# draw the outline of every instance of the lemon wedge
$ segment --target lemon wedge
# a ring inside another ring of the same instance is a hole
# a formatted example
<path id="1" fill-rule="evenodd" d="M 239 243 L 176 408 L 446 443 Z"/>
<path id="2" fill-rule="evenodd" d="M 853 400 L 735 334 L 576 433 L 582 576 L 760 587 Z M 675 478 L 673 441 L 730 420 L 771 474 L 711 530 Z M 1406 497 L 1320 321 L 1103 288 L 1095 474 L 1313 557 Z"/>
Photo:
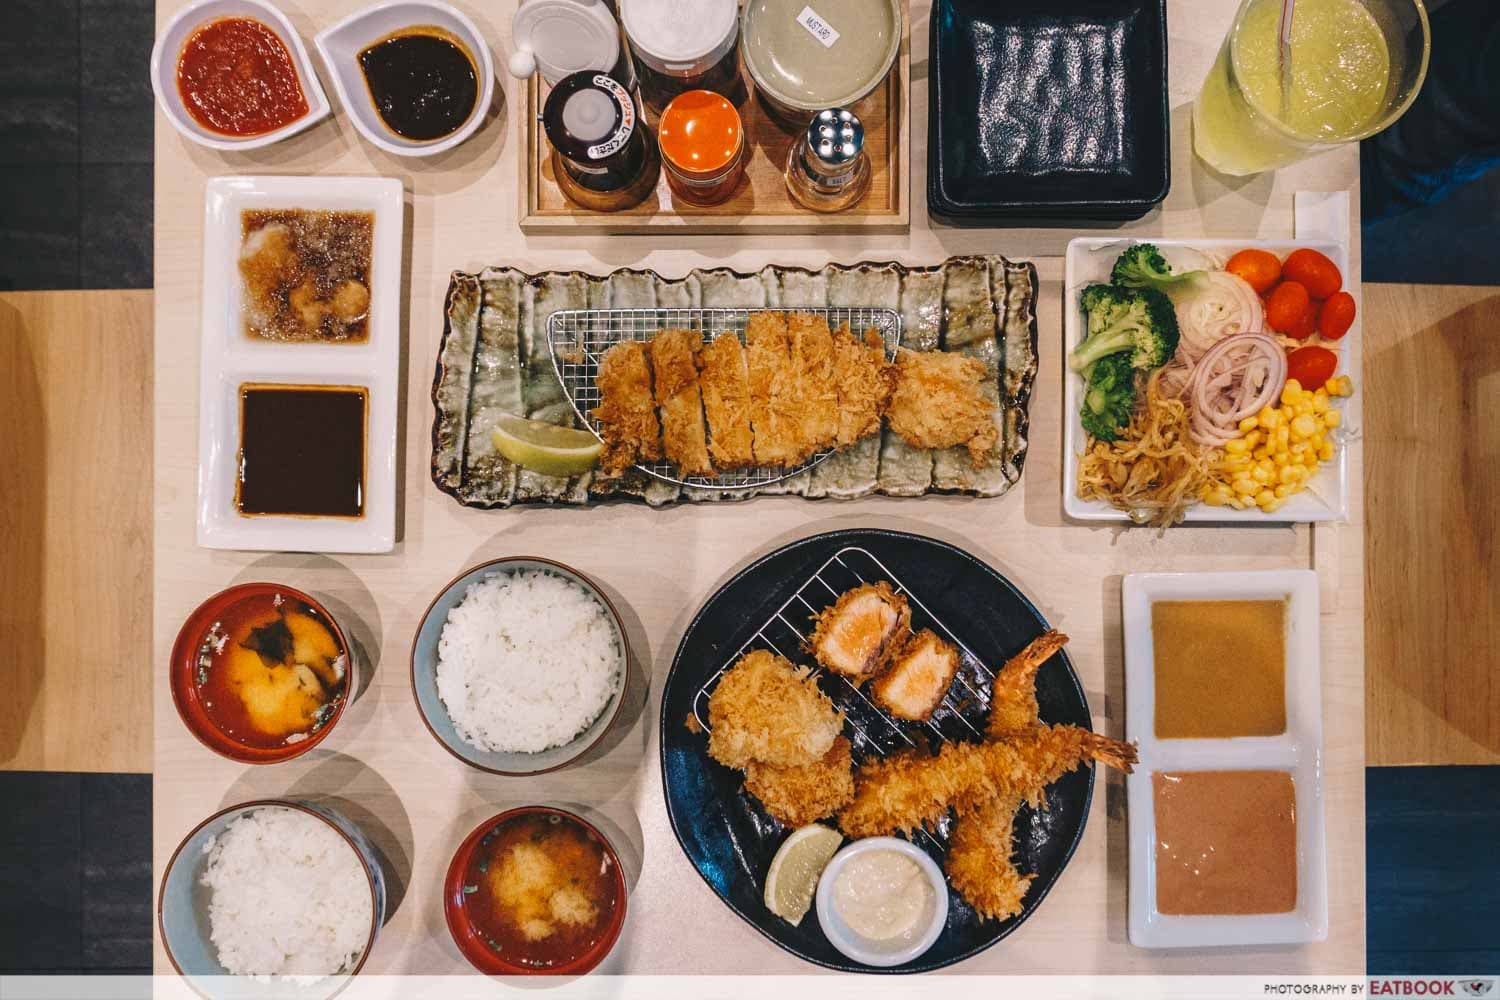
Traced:
<path id="1" fill-rule="evenodd" d="M 492 440 L 498 452 L 511 462 L 541 474 L 563 477 L 581 474 L 595 467 L 604 445 L 590 432 L 502 413 L 492 431 Z"/>
<path id="2" fill-rule="evenodd" d="M 794 831 L 776 852 L 765 881 L 763 902 L 770 911 L 793 925 L 799 924 L 812 905 L 819 877 L 842 843 L 844 839 L 839 832 L 820 824 L 811 824 Z"/>

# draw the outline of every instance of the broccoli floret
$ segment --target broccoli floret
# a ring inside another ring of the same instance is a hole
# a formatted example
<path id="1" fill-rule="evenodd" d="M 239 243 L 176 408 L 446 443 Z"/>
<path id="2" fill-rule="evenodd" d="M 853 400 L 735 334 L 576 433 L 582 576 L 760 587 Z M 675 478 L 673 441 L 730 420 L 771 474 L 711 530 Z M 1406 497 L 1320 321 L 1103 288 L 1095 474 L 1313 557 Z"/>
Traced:
<path id="1" fill-rule="evenodd" d="M 1132 368 L 1149 369 L 1161 366 L 1171 359 L 1177 349 L 1179 333 L 1175 312 L 1171 302 L 1163 293 L 1150 289 L 1129 289 L 1111 285 L 1093 285 L 1084 289 L 1080 299 L 1087 319 L 1087 336 L 1069 355 L 1070 368 L 1080 373 L 1106 355 L 1128 351 Z"/>
<path id="2" fill-rule="evenodd" d="M 1126 353 L 1120 352 L 1104 356 L 1089 368 L 1081 412 L 1082 424 L 1086 432 L 1098 440 L 1113 441 L 1128 426 L 1136 399 L 1135 372 Z"/>
<path id="3" fill-rule="evenodd" d="M 1199 270 L 1178 273 L 1174 273 L 1156 245 L 1149 243 L 1137 243 L 1121 254 L 1114 265 L 1111 275 L 1112 283 L 1129 288 L 1148 289 L 1169 292 L 1175 288 L 1196 281 L 1203 272 Z"/>

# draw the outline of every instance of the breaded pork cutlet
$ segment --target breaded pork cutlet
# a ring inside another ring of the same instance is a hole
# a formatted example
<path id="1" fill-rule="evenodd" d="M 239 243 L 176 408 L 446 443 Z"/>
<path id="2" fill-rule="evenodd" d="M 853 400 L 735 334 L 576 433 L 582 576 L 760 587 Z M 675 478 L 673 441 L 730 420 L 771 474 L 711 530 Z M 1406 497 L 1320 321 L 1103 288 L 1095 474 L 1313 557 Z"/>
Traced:
<path id="1" fill-rule="evenodd" d="M 894 717 L 915 721 L 927 721 L 945 696 L 958 670 L 960 655 L 957 649 L 930 630 L 923 629 L 904 644 L 885 670 L 871 682 L 870 691 L 875 701 Z"/>
<path id="2" fill-rule="evenodd" d="M 709 432 L 708 448 L 712 462 L 719 471 L 754 465 L 753 444 L 750 415 L 750 393 L 745 351 L 738 337 L 731 332 L 719 336 L 701 352 L 699 378 L 704 410 Z"/>
<path id="3" fill-rule="evenodd" d="M 826 668 L 858 684 L 878 674 L 906 637 L 910 621 L 910 607 L 905 597 L 894 592 L 888 583 L 882 581 L 875 584 L 866 584 L 844 593 L 833 606 L 820 614 L 808 644 L 816 659 Z"/>
<path id="4" fill-rule="evenodd" d="M 974 466 L 981 466 L 990 462 L 999 436 L 996 403 L 986 398 L 982 388 L 987 372 L 982 361 L 961 354 L 939 351 L 919 352 L 902 349 L 897 356 L 898 380 L 887 415 L 892 430 L 912 447 L 939 449 L 964 445 Z"/>
<path id="5" fill-rule="evenodd" d="M 783 825 L 794 828 L 803 826 L 834 814 L 854 798 L 854 789 L 851 744 L 848 738 L 839 736 L 824 756 L 811 764 L 780 766 L 753 761 L 745 767 L 745 788 Z"/>
<path id="6" fill-rule="evenodd" d="M 675 464 L 681 476 L 711 476 L 714 471 L 708 452 L 701 396 L 698 378 L 697 355 L 702 346 L 702 333 L 690 330 L 662 330 L 651 340 L 651 360 L 654 376 L 655 400 L 660 412 L 665 458 Z"/>
<path id="7" fill-rule="evenodd" d="M 655 407 L 647 343 L 627 341 L 612 346 L 601 358 L 597 378 L 601 404 L 591 413 L 599 423 L 605 446 L 601 459 L 601 470 L 607 475 L 617 475 L 638 462 L 655 462 L 662 458 L 661 430 Z"/>
<path id="8" fill-rule="evenodd" d="M 833 334 L 833 378 L 838 400 L 837 446 L 845 447 L 879 431 L 881 419 L 889 404 L 897 379 L 896 366 L 887 361 L 882 340 L 873 328 L 865 331 L 862 339 L 855 339 L 846 324 Z"/>
<path id="9" fill-rule="evenodd" d="M 756 464 L 778 468 L 791 465 L 796 454 L 800 427 L 795 396 L 796 380 L 791 360 L 791 343 L 785 314 L 772 312 L 751 313 L 747 323 L 745 340 L 753 433 L 753 450 Z"/>
<path id="10" fill-rule="evenodd" d="M 818 687 L 809 668 L 799 668 L 780 656 L 763 650 L 753 650 L 724 673 L 709 700 L 709 753 L 717 762 L 741 770 L 753 761 L 785 766 L 812 764 L 827 754 L 842 729 L 843 717 Z"/>
<path id="11" fill-rule="evenodd" d="M 792 363 L 795 373 L 794 395 L 797 401 L 798 429 L 795 456 L 790 464 L 797 464 L 836 444 L 839 423 L 839 399 L 834 377 L 834 348 L 832 335 L 825 317 L 803 312 L 794 312 L 788 316 Z"/>

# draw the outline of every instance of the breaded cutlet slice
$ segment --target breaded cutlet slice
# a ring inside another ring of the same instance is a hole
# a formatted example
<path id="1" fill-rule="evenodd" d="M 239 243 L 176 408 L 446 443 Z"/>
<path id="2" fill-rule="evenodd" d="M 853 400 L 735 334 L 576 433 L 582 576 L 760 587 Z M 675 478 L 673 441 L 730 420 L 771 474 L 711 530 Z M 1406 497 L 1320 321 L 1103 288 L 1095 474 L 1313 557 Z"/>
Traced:
<path id="1" fill-rule="evenodd" d="M 840 735 L 823 757 L 809 764 L 781 766 L 753 761 L 745 767 L 745 787 L 777 821 L 788 827 L 797 828 L 834 814 L 854 798 L 854 786 L 850 739 Z"/>
<path id="2" fill-rule="evenodd" d="M 661 430 L 654 401 L 648 344 L 642 342 L 628 341 L 613 345 L 601 358 L 597 378 L 601 404 L 591 413 L 599 421 L 605 447 L 601 460 L 601 469 L 605 475 L 616 475 L 640 461 L 655 462 L 662 458 Z"/>
<path id="3" fill-rule="evenodd" d="M 875 701 L 895 717 L 915 721 L 927 721 L 946 694 L 957 672 L 960 657 L 957 649 L 930 630 L 925 629 L 909 639 L 892 659 L 889 667 L 871 683 L 870 690 Z"/>
<path id="4" fill-rule="evenodd" d="M 883 342 L 874 328 L 866 330 L 862 339 L 855 339 L 846 324 L 833 334 L 833 376 L 838 399 L 838 421 L 836 445 L 845 447 L 879 431 L 882 416 L 895 389 L 897 377 L 896 366 L 887 361 Z"/>
<path id="5" fill-rule="evenodd" d="M 655 401 L 660 412 L 664 456 L 676 466 L 681 476 L 711 476 L 715 472 L 709 456 L 698 375 L 697 356 L 702 347 L 702 334 L 692 330 L 662 330 L 651 340 L 651 361 L 654 374 Z"/>
<path id="6" fill-rule="evenodd" d="M 888 583 L 882 581 L 874 584 L 866 584 L 844 593 L 833 606 L 819 615 L 815 629 L 808 641 L 814 656 L 826 668 L 859 684 L 878 674 L 905 638 L 910 622 L 910 607 L 905 597 L 894 592 Z"/>
<path id="7" fill-rule="evenodd" d="M 752 650 L 725 672 L 709 699 L 709 753 L 717 762 L 743 770 L 752 760 L 778 765 L 800 765 L 814 763 L 826 754 L 842 730 L 843 716 L 812 679 L 810 668 L 797 667 L 788 660 L 764 650 Z"/>
<path id="8" fill-rule="evenodd" d="M 800 428 L 794 402 L 796 380 L 791 358 L 791 342 L 785 314 L 777 312 L 751 313 L 747 323 L 745 340 L 755 463 L 762 466 L 781 467 L 793 464 Z"/>
<path id="9" fill-rule="evenodd" d="M 794 312 L 788 316 L 788 328 L 791 339 L 792 364 L 795 371 L 796 383 L 795 393 L 798 433 L 795 464 L 804 461 L 816 453 L 833 446 L 837 440 L 839 423 L 839 399 L 834 377 L 834 343 L 826 318 L 807 312 Z"/>
<path id="10" fill-rule="evenodd" d="M 699 379 L 709 435 L 708 449 L 714 466 L 721 471 L 754 465 L 753 444 L 750 416 L 750 391 L 745 351 L 737 335 L 725 332 L 701 351 Z"/>

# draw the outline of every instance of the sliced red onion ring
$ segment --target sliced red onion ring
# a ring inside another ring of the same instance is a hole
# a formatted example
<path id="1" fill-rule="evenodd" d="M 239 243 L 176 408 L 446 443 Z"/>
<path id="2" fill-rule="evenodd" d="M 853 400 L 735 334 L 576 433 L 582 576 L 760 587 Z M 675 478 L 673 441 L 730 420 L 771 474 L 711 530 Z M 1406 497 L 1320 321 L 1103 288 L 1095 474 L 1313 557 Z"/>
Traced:
<path id="1" fill-rule="evenodd" d="M 1240 333 L 1218 341 L 1196 362 L 1187 386 L 1187 396 L 1192 409 L 1190 432 L 1199 443 L 1218 447 L 1239 436 L 1238 424 L 1278 398 L 1285 384 L 1287 368 L 1286 353 L 1273 338 L 1263 333 Z"/>

